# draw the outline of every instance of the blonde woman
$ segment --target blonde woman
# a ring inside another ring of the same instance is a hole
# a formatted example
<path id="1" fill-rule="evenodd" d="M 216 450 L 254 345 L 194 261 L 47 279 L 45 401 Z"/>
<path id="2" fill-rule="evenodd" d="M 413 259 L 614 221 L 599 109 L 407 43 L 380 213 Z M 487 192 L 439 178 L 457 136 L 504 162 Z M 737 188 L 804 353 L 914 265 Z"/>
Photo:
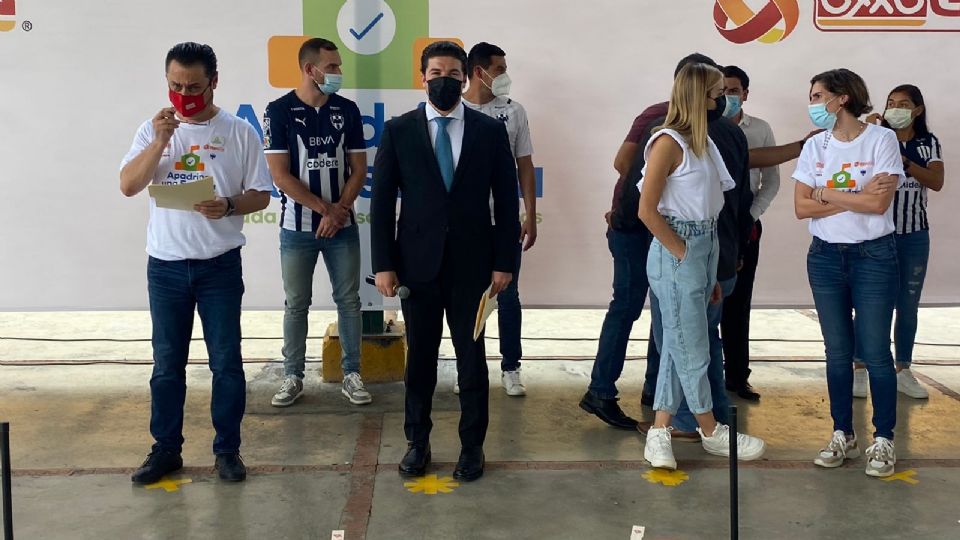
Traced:
<path id="1" fill-rule="evenodd" d="M 707 308 L 712 296 L 716 296 L 716 273 L 719 254 L 717 218 L 724 205 L 723 191 L 736 187 L 716 145 L 708 136 L 708 121 L 721 121 L 725 102 L 722 73 L 715 67 L 700 63 L 686 65 L 676 76 L 665 123 L 652 136 L 644 151 L 646 165 L 639 186 L 641 193 L 638 215 L 654 236 L 648 255 L 647 270 L 650 287 L 658 298 L 663 330 L 660 368 L 654 403 L 655 421 L 647 436 L 643 457 L 654 467 L 676 469 L 671 442 L 672 420 L 685 397 L 697 421 L 703 447 L 708 453 L 724 456 L 729 454 L 729 427 L 717 422 L 712 412 L 713 402 L 707 373 L 710 358 L 708 336 Z M 740 433 L 737 442 L 739 459 L 757 460 L 765 452 L 765 443 L 757 438 Z"/>

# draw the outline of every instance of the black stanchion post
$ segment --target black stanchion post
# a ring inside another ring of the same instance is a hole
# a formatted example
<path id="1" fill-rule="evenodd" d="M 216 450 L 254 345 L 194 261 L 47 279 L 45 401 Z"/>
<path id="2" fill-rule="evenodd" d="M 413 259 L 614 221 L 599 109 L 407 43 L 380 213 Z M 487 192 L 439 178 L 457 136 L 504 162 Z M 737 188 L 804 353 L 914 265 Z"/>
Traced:
<path id="1" fill-rule="evenodd" d="M 2 486 L 4 540 L 13 540 L 12 509 L 12 474 L 10 460 L 9 429 L 9 423 L 5 422 L 0 423 L 0 468 L 2 468 Z"/>
<path id="2" fill-rule="evenodd" d="M 738 463 L 737 450 L 738 428 L 737 407 L 732 404 L 729 409 L 730 423 L 729 427 L 730 431 L 729 449 L 730 459 L 730 536 L 731 540 L 738 540 L 738 511 L 739 507 L 738 502 Z"/>

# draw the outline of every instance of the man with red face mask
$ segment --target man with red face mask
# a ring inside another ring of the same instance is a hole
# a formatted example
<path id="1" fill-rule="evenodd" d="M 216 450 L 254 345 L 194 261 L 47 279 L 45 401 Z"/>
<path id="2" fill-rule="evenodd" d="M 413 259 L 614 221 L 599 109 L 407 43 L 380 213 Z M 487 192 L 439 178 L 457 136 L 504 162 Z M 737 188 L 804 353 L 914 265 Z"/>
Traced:
<path id="1" fill-rule="evenodd" d="M 152 327 L 154 366 L 151 381 L 151 434 L 156 441 L 148 457 L 132 477 L 133 483 L 150 484 L 181 468 L 183 410 L 186 388 L 186 369 L 195 308 L 200 316 L 212 377 L 211 413 L 216 435 L 213 444 L 216 470 L 224 481 L 243 481 L 247 473 L 239 454 L 240 427 L 245 407 L 245 380 L 242 363 L 240 317 L 243 291 L 240 249 L 245 243 L 242 215 L 265 209 L 269 202 L 272 183 L 258 134 L 249 123 L 214 106 L 213 95 L 218 79 L 216 56 L 210 46 L 187 42 L 174 46 L 166 56 L 166 75 L 172 107 L 164 108 L 139 127 L 131 148 L 121 163 L 120 188 L 130 198 L 152 184 L 168 185 L 194 182 L 212 176 L 216 197 L 195 205 L 192 211 L 160 208 L 151 197 L 147 241 L 147 275 Z"/>

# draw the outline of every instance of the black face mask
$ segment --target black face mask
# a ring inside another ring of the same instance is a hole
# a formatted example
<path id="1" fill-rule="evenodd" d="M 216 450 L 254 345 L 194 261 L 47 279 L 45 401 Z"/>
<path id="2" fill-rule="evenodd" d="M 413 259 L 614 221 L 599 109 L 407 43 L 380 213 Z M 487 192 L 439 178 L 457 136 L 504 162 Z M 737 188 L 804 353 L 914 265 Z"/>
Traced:
<path id="1" fill-rule="evenodd" d="M 445 76 L 432 79 L 427 83 L 429 100 L 438 110 L 445 111 L 453 109 L 461 98 L 462 81 L 454 78 Z"/>
<path id="2" fill-rule="evenodd" d="M 716 108 L 712 110 L 707 110 L 707 122 L 713 122 L 723 117 L 723 114 L 726 108 L 727 103 L 725 95 L 721 95 L 714 99 L 716 104 Z"/>

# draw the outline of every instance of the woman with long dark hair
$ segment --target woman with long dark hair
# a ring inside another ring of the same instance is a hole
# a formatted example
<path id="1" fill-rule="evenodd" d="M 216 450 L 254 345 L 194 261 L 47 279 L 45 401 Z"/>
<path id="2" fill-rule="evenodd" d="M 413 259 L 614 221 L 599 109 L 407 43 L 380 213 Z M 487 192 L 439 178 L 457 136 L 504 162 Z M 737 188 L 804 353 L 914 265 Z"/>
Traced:
<path id="1" fill-rule="evenodd" d="M 867 118 L 870 123 L 882 122 L 882 126 L 896 130 L 906 178 L 904 183 L 896 192 L 893 203 L 897 250 L 900 273 L 900 287 L 895 309 L 894 344 L 897 375 L 897 388 L 900 393 L 916 399 L 928 398 L 928 392 L 917 380 L 910 370 L 918 323 L 919 304 L 928 264 L 930 248 L 927 208 L 928 190 L 941 191 L 944 180 L 944 168 L 940 143 L 927 126 L 927 108 L 920 88 L 906 84 L 894 88 L 888 95 L 885 112 L 881 115 L 876 113 Z M 868 377 L 863 365 L 857 363 L 854 376 L 854 397 L 866 397 L 868 392 Z"/>

